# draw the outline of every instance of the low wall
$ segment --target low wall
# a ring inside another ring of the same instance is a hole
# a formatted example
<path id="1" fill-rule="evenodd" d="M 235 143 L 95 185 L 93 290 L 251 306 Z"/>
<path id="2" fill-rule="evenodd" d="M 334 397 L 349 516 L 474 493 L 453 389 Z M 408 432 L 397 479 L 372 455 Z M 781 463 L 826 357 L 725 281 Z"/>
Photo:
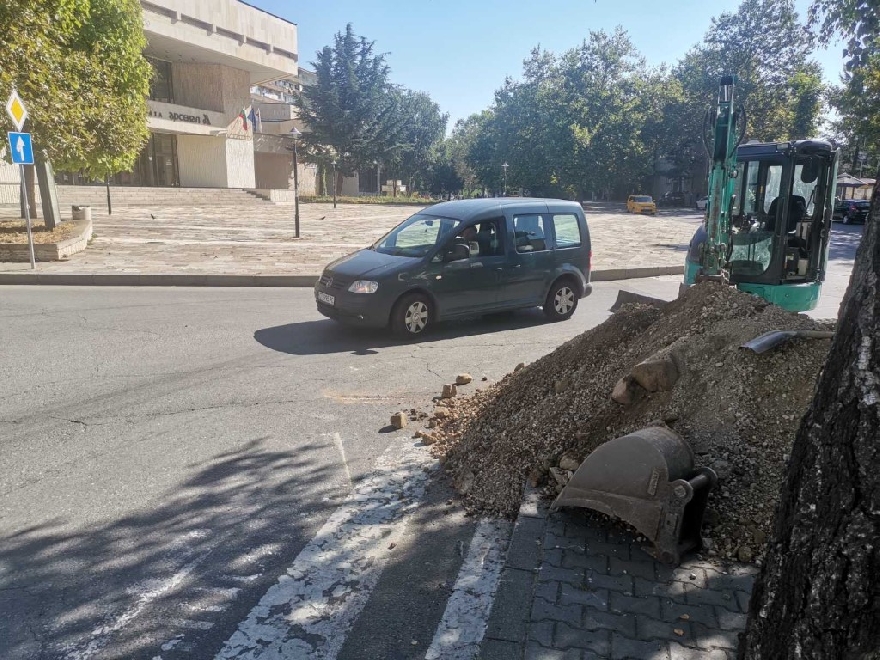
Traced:
<path id="1" fill-rule="evenodd" d="M 77 222 L 78 228 L 76 235 L 57 243 L 34 244 L 34 252 L 36 261 L 44 262 L 65 260 L 74 254 L 85 249 L 92 235 L 92 223 L 89 221 Z M 27 244 L 0 243 L 0 262 L 28 262 L 30 258 L 29 248 Z"/>
<path id="2" fill-rule="evenodd" d="M 295 201 L 295 194 L 293 190 L 283 189 L 257 189 L 254 193 L 265 199 L 275 203 L 288 203 L 293 204 Z"/>

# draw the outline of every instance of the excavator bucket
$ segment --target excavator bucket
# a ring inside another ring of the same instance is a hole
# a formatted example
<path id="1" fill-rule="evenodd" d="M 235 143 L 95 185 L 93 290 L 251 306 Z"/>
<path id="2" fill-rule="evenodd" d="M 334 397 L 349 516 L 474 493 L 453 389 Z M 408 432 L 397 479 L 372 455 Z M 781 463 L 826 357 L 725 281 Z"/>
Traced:
<path id="1" fill-rule="evenodd" d="M 658 560 L 672 564 L 679 564 L 682 554 L 702 546 L 701 525 L 710 489 L 718 482 L 715 473 L 707 468 L 695 470 L 692 450 L 678 434 L 665 427 L 650 427 L 604 443 L 588 456 L 553 503 L 552 511 L 562 507 L 585 507 L 619 518 L 632 526 L 647 538 L 653 546 L 645 549 Z"/>
<path id="2" fill-rule="evenodd" d="M 617 299 L 610 309 L 611 312 L 617 312 L 623 305 L 635 303 L 645 305 L 650 305 L 662 310 L 668 303 L 668 301 L 636 293 L 621 289 L 618 293 Z"/>

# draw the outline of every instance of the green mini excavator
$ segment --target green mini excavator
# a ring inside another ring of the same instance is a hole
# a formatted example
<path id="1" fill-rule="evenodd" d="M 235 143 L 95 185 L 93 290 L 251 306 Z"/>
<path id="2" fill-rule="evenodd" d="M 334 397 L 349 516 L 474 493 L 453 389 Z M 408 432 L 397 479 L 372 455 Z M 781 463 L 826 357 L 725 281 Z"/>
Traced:
<path id="1" fill-rule="evenodd" d="M 744 107 L 735 105 L 736 76 L 721 78 L 714 120 L 713 143 L 706 146 L 711 162 L 708 184 L 708 201 L 704 221 L 691 241 L 685 264 L 684 287 L 706 280 L 724 282 L 792 311 L 806 311 L 816 307 L 825 275 L 836 185 L 838 150 L 831 142 L 817 139 L 764 143 L 753 141 L 742 143 L 746 122 Z"/>

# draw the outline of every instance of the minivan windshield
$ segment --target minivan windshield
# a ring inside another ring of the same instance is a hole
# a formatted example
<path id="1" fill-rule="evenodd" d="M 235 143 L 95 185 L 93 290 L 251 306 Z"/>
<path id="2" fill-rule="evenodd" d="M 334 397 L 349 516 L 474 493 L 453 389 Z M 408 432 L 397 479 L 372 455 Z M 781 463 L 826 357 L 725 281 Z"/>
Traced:
<path id="1" fill-rule="evenodd" d="M 385 254 L 397 256 L 418 257 L 426 256 L 434 247 L 444 242 L 446 238 L 453 234 L 461 221 L 456 219 L 445 218 L 419 213 L 412 216 L 394 229 L 372 246 L 373 250 Z"/>
<path id="2" fill-rule="evenodd" d="M 634 196 L 632 201 L 639 202 L 650 202 L 652 201 L 652 197 L 650 196 Z"/>

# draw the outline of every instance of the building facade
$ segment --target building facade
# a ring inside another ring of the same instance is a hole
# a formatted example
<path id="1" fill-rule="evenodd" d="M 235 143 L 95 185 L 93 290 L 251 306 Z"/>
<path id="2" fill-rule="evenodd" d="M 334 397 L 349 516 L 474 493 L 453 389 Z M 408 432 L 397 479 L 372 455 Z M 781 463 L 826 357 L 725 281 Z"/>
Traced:
<path id="1" fill-rule="evenodd" d="M 149 141 L 140 154 L 132 171 L 116 174 L 113 182 L 118 185 L 180 187 L 257 188 L 257 165 L 251 88 L 267 81 L 298 77 L 297 26 L 238 0 L 142 0 L 144 28 L 148 44 L 144 54 L 155 70 L 148 103 Z M 77 174 L 60 174 L 59 183 L 85 183 Z"/>
<path id="2" fill-rule="evenodd" d="M 294 184 L 292 172 L 292 129 L 305 133 L 309 129 L 299 120 L 293 103 L 304 88 L 316 84 L 316 73 L 300 68 L 297 77 L 264 82 L 253 86 L 251 90 L 251 98 L 257 130 L 254 137 L 256 189 L 274 201 L 292 201 Z M 324 171 L 315 164 L 299 159 L 297 172 L 300 195 L 324 195 L 330 185 L 328 172 Z M 359 195 L 359 180 L 356 176 L 343 178 L 340 195 Z"/>

